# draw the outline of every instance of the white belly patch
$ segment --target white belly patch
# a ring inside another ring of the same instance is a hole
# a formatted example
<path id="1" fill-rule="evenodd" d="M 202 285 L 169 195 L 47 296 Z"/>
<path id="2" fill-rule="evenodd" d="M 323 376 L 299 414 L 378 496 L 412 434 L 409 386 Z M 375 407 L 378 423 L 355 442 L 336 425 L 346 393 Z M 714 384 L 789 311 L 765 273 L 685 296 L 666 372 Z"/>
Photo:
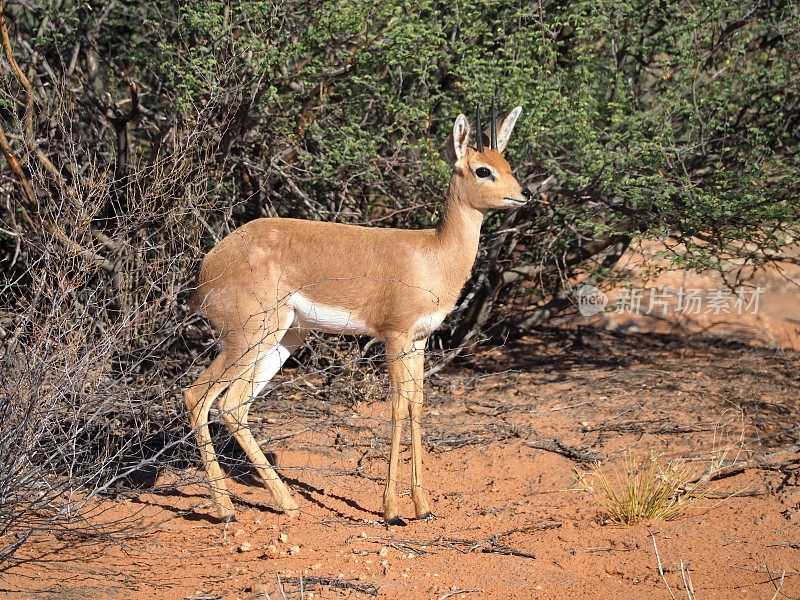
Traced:
<path id="1" fill-rule="evenodd" d="M 339 333 L 355 335 L 375 335 L 365 323 L 354 317 L 352 311 L 326 305 L 313 301 L 296 291 L 289 299 L 288 304 L 294 309 L 296 317 L 295 324 L 300 327 L 331 333 Z"/>
<path id="2" fill-rule="evenodd" d="M 449 313 L 448 311 L 442 311 L 422 316 L 415 322 L 413 333 L 415 339 L 419 340 L 427 337 L 439 327 Z"/>

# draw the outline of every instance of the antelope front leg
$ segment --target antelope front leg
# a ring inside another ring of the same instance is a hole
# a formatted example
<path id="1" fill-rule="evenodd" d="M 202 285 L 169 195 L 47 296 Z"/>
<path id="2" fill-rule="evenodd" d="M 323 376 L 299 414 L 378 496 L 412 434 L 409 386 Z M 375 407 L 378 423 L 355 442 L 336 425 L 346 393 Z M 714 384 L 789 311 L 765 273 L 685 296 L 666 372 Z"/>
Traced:
<path id="1" fill-rule="evenodd" d="M 391 385 L 392 420 L 391 425 L 392 430 L 390 455 L 383 501 L 383 513 L 385 523 L 389 525 L 406 525 L 405 521 L 399 517 L 396 489 L 399 453 L 403 423 L 408 410 L 409 401 L 413 394 L 414 386 L 414 380 L 411 374 L 413 347 L 409 344 L 397 344 L 387 341 L 388 367 Z"/>
<path id="2" fill-rule="evenodd" d="M 414 343 L 413 350 L 410 356 L 409 365 L 414 385 L 413 395 L 410 400 L 409 412 L 411 431 L 412 468 L 411 489 L 411 494 L 415 509 L 415 514 L 418 519 L 427 520 L 434 518 L 432 513 L 423 487 L 421 425 L 423 398 L 424 352 L 426 340 L 422 340 Z"/>

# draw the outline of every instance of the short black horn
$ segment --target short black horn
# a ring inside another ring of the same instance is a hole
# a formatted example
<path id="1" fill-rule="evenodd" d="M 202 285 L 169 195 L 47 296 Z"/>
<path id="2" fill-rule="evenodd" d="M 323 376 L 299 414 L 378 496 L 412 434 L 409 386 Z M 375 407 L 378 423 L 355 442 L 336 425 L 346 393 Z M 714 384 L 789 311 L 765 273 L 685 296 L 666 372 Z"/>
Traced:
<path id="1" fill-rule="evenodd" d="M 479 152 L 484 152 L 483 140 L 483 136 L 481 126 L 480 112 L 480 108 L 478 104 L 476 104 L 475 120 L 476 134 L 476 147 Z"/>
<path id="2" fill-rule="evenodd" d="M 491 126 L 490 124 L 491 132 L 490 144 L 491 149 L 497 150 L 498 146 L 497 139 L 497 112 L 495 99 L 493 98 L 492 102 L 491 111 Z"/>

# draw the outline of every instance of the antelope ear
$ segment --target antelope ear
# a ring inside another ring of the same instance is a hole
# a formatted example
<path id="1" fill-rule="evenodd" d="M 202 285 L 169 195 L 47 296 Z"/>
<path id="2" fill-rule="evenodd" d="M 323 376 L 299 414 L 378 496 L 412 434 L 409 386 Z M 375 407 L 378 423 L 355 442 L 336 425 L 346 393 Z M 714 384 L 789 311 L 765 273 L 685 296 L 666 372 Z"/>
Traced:
<path id="1" fill-rule="evenodd" d="M 517 106 L 507 115 L 499 129 L 497 137 L 497 150 L 502 153 L 506 147 L 509 141 L 516 122 L 522 111 L 522 106 Z"/>
<path id="2" fill-rule="evenodd" d="M 452 164 L 456 163 L 466 154 L 469 138 L 469 125 L 465 115 L 460 114 L 455 121 L 452 135 L 447 139 L 446 151 L 448 158 Z"/>

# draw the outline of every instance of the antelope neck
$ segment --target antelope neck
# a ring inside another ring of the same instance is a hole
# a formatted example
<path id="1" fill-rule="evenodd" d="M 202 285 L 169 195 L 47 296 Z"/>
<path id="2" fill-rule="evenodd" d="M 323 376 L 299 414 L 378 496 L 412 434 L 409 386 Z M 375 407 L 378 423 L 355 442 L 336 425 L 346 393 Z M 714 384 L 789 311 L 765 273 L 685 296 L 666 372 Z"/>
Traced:
<path id="1" fill-rule="evenodd" d="M 444 240 L 453 238 L 457 241 L 463 242 L 474 239 L 477 248 L 477 244 L 484 215 L 483 211 L 474 208 L 468 200 L 467 195 L 454 180 L 449 187 L 445 202 L 445 208 L 443 217 L 436 230 L 437 239 Z"/>
<path id="2" fill-rule="evenodd" d="M 449 268 L 454 268 L 465 273 L 461 273 L 466 280 L 473 265 L 478 249 L 481 226 L 484 216 L 483 212 L 473 207 L 455 185 L 451 185 L 446 199 L 444 215 L 435 232 L 436 247 L 442 254 Z"/>

